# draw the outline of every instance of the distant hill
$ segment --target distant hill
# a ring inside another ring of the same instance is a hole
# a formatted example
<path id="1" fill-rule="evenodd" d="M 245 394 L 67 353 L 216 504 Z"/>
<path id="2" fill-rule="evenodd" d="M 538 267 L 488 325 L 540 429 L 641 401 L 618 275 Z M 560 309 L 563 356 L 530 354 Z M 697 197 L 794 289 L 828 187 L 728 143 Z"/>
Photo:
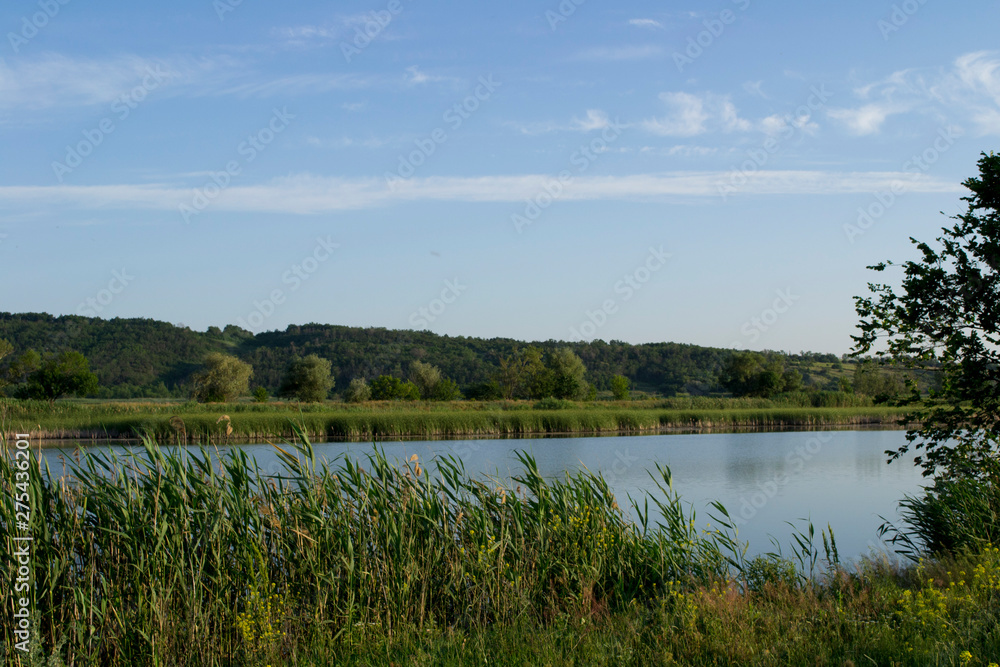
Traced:
<path id="1" fill-rule="evenodd" d="M 201 332 L 150 319 L 104 319 L 29 313 L 22 314 L 0 313 L 0 336 L 15 345 L 14 357 L 30 348 L 43 353 L 73 349 L 85 354 L 99 378 L 103 396 L 186 396 L 188 380 L 209 351 L 220 351 L 235 355 L 254 367 L 253 386 L 261 385 L 274 393 L 288 364 L 296 355 L 317 354 L 332 361 L 338 391 L 356 377 L 374 378 L 384 373 L 402 377 L 413 359 L 431 363 L 463 388 L 492 379 L 499 358 L 531 344 L 544 350 L 568 346 L 587 364 L 588 380 L 604 391 L 614 374 L 628 376 L 636 390 L 668 396 L 680 393 L 705 394 L 721 391 L 716 378 L 731 350 L 676 343 L 627 344 L 619 341 L 580 343 L 550 341 L 528 343 L 504 338 L 485 339 L 447 336 L 426 332 L 317 324 L 291 325 L 285 330 L 255 334 L 232 325 Z M 786 363 L 802 372 L 807 385 L 822 389 L 836 389 L 840 377 L 849 377 L 834 354 L 806 353 L 786 356 Z"/>

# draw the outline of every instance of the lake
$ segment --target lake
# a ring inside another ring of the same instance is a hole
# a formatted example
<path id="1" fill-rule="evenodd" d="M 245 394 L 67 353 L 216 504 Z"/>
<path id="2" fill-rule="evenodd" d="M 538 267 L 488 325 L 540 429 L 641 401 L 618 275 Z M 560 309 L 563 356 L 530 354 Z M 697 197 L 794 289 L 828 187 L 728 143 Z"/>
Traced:
<path id="1" fill-rule="evenodd" d="M 554 478 L 585 468 L 604 475 L 624 509 L 628 499 L 655 487 L 648 473 L 659 463 L 672 469 L 674 487 L 697 512 L 699 523 L 708 525 L 709 502 L 719 500 L 738 523 L 740 538 L 750 542 L 749 555 L 775 550 L 771 538 L 778 541 L 786 556 L 791 556 L 791 522 L 804 531 L 808 517 L 815 526 L 817 547 L 822 555 L 821 528 L 832 525 L 842 559 L 854 559 L 873 550 L 887 549 L 876 536 L 883 517 L 896 521 L 897 502 L 906 494 L 916 493 L 925 482 L 909 456 L 888 466 L 884 452 L 906 443 L 904 431 L 845 430 L 732 433 L 663 434 L 632 436 L 576 437 L 415 441 L 411 440 L 378 443 L 389 458 L 403 461 L 415 453 L 432 475 L 434 457 L 450 455 L 462 459 L 469 474 L 508 477 L 522 472 L 514 452 L 523 450 L 536 458 L 541 474 Z M 362 459 L 373 450 L 371 444 L 337 442 L 315 444 L 317 455 L 331 461 L 346 455 Z M 276 473 L 282 467 L 270 445 L 242 445 L 267 473 Z M 62 469 L 57 458 L 72 449 L 42 449 L 54 472 Z"/>

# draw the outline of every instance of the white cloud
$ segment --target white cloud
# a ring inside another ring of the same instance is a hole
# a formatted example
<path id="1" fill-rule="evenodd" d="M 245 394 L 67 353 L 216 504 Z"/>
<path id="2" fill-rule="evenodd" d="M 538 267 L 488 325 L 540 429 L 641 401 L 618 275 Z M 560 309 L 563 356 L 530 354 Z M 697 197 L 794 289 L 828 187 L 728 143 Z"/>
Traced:
<path id="1" fill-rule="evenodd" d="M 860 102 L 857 106 L 830 109 L 827 115 L 843 124 L 850 133 L 861 136 L 875 134 L 882 131 L 891 116 L 913 113 L 932 115 L 936 120 L 947 119 L 953 124 L 962 118 L 976 126 L 980 134 L 989 135 L 1000 134 L 1000 60 L 995 52 L 981 51 L 962 55 L 954 60 L 950 69 L 942 68 L 917 70 L 911 69 L 896 71 L 883 79 L 860 86 L 853 92 Z"/>
<path id="2" fill-rule="evenodd" d="M 585 132 L 604 129 L 610 126 L 611 122 L 606 112 L 595 109 L 588 109 L 586 113 L 586 118 L 581 120 L 574 118 L 571 126 L 575 129 Z"/>
<path id="3" fill-rule="evenodd" d="M 275 179 L 265 184 L 228 187 L 208 207 L 213 211 L 312 214 L 342 210 L 362 209 L 413 201 L 521 202 L 540 193 L 553 177 L 543 174 L 508 175 L 476 177 L 434 177 L 406 179 L 392 191 L 382 179 L 346 179 L 302 174 Z M 67 208 L 79 210 L 130 209 L 178 210 L 179 205 L 192 203 L 192 188 L 164 184 L 124 185 L 88 186 L 0 186 L 0 210 L 24 207 Z M 741 192 L 750 195 L 831 195 L 885 190 L 932 193 L 962 191 L 959 185 L 908 172 L 761 171 L 751 174 Z M 679 197 L 717 197 L 719 184 L 732 175 L 721 171 L 692 172 L 688 171 L 620 176 L 580 177 L 565 185 L 560 201 L 639 200 Z"/>
<path id="4" fill-rule="evenodd" d="M 884 122 L 890 115 L 904 112 L 910 110 L 905 106 L 883 103 L 870 103 L 857 108 L 832 108 L 827 111 L 828 116 L 844 124 L 851 133 L 860 136 L 875 134 L 881 130 Z"/>
<path id="5" fill-rule="evenodd" d="M 682 92 L 663 92 L 658 97 L 669 110 L 665 116 L 644 120 L 640 126 L 652 133 L 663 136 L 687 137 L 699 135 L 715 129 L 727 132 L 742 132 L 751 130 L 754 126 L 751 122 L 740 117 L 737 110 L 728 97 L 707 93 L 699 95 Z"/>
<path id="6" fill-rule="evenodd" d="M 656 29 L 663 29 L 664 27 L 660 22 L 653 19 L 645 18 L 637 18 L 635 19 L 630 19 L 628 22 L 629 25 L 643 28 Z"/>

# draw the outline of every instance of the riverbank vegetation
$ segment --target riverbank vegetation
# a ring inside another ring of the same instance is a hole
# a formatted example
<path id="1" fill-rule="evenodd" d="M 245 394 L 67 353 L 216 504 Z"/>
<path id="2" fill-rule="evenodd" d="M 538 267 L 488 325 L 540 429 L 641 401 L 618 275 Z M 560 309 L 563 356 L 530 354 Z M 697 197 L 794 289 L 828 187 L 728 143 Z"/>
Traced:
<path id="1" fill-rule="evenodd" d="M 1000 654 L 1000 552 L 989 546 L 906 568 L 873 558 L 850 568 L 839 563 L 833 531 L 817 542 L 810 526 L 803 526 L 789 551 L 748 560 L 724 508 L 716 504 L 708 529 L 672 489 L 669 469 L 651 469 L 650 491 L 636 498 L 627 515 L 601 477 L 584 472 L 556 481 L 542 479 L 531 457 L 521 454 L 522 473 L 509 481 L 468 477 L 458 459 L 437 459 L 429 472 L 416 457 L 397 468 L 379 455 L 330 467 L 316 461 L 306 438 L 278 450 L 285 469 L 265 479 L 244 451 L 170 453 L 147 440 L 135 455 L 99 454 L 83 449 L 64 476 L 32 470 L 30 485 L 35 637 L 30 658 L 13 653 L 11 611 L 0 616 L 8 665 L 155 665 L 495 664 L 986 665 Z M 14 531 L 15 464 L 0 458 L 4 571 L 15 572 Z M 10 601 L 14 577 L 0 579 L 0 596 Z"/>
<path id="2" fill-rule="evenodd" d="M 690 397 L 641 401 L 573 401 L 562 399 L 435 402 L 367 401 L 351 403 L 246 402 L 218 403 L 127 401 L 26 401 L 0 399 L 0 431 L 30 433 L 39 438 L 97 440 L 134 438 L 147 433 L 159 442 L 225 442 L 290 438 L 294 421 L 315 439 L 376 439 L 400 437 L 515 436 L 539 434 L 638 433 L 678 429 L 806 428 L 859 425 L 894 426 L 902 413 L 899 408 L 873 404 L 871 400 L 851 394 L 822 392 L 784 395 L 778 399 Z"/>

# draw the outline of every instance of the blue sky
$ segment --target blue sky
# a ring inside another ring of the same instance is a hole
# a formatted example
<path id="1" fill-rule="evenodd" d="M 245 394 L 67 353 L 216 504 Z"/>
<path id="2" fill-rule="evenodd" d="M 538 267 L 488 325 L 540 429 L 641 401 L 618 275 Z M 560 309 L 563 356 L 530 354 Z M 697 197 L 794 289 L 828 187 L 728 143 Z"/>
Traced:
<path id="1" fill-rule="evenodd" d="M 1000 7 L 994 2 L 906 2 L 772 3 L 744 0 L 699 3 L 513 2 L 489 4 L 406 0 L 334 3 L 183 0 L 167 4 L 39 0 L 4 4 L 0 11 L 0 310 L 162 319 L 199 329 L 237 322 L 256 332 L 304 322 L 425 329 L 456 336 L 682 342 L 738 348 L 846 352 L 856 320 L 852 296 L 866 292 L 868 263 L 913 257 L 908 236 L 929 240 L 962 207 L 960 182 L 975 174 L 978 154 L 996 148 L 1000 127 Z"/>

